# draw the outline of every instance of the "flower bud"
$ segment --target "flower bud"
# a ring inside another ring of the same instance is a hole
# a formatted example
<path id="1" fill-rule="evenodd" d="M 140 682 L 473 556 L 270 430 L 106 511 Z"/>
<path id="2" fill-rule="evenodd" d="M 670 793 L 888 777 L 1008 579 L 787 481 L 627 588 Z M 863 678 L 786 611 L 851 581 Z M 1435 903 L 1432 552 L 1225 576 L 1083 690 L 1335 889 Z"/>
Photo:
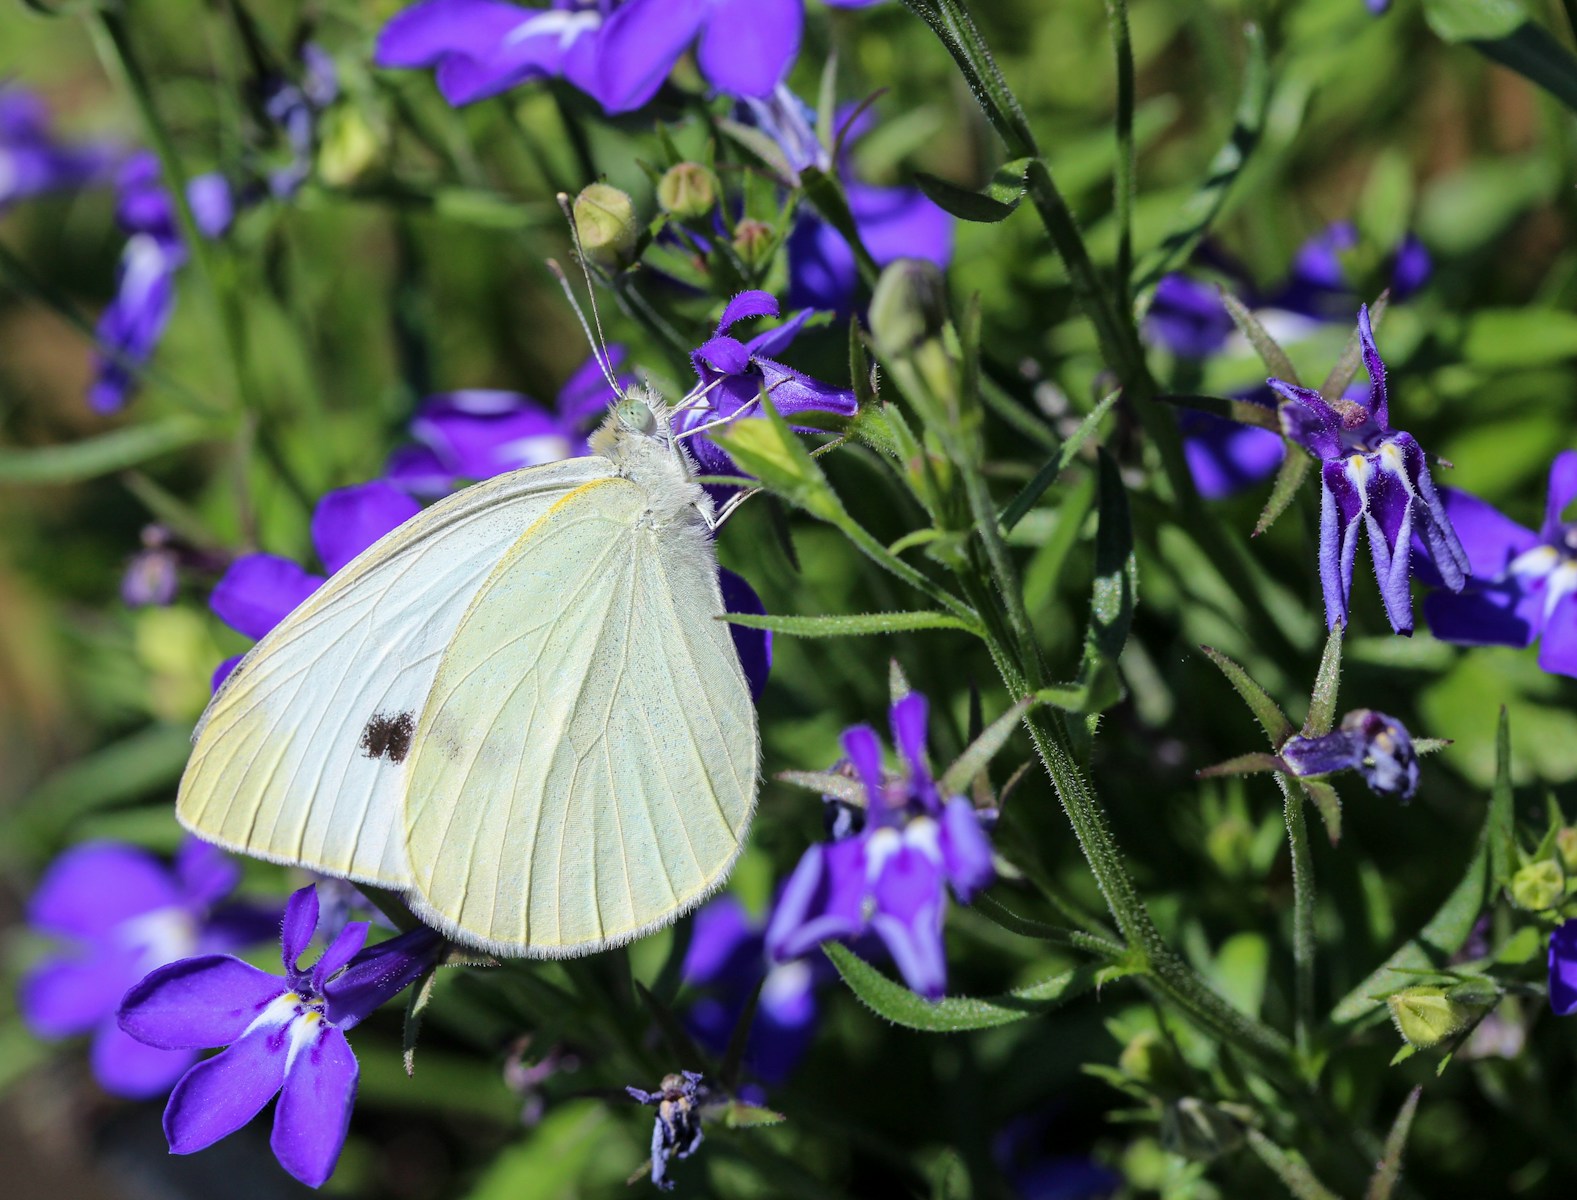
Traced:
<path id="1" fill-rule="evenodd" d="M 573 217 L 582 248 L 591 259 L 606 267 L 623 267 L 630 262 L 639 232 L 633 201 L 625 192 L 606 184 L 594 183 L 582 190 L 573 202 Z"/>
<path id="2" fill-rule="evenodd" d="M 706 216 L 715 206 L 719 192 L 718 180 L 714 173 L 700 164 L 692 162 L 681 162 L 668 169 L 657 184 L 657 199 L 662 209 L 680 219 L 696 219 Z"/>
<path id="3" fill-rule="evenodd" d="M 1180 1094 L 1183 1090 L 1186 1078 L 1170 1045 L 1156 1032 L 1147 1030 L 1140 1033 L 1130 1040 L 1119 1056 L 1117 1066 L 1124 1074 L 1156 1091 Z"/>
<path id="4" fill-rule="evenodd" d="M 364 177 L 377 163 L 383 149 L 376 131 L 357 108 L 347 105 L 332 110 L 321 119 L 321 139 L 317 156 L 317 168 L 320 179 L 331 186 L 346 187 Z"/>
<path id="5" fill-rule="evenodd" d="M 733 247 L 748 267 L 755 268 L 763 265 L 773 251 L 776 239 L 773 229 L 763 221 L 747 218 L 736 224 L 732 241 Z"/>
<path id="6" fill-rule="evenodd" d="M 1235 1150 L 1243 1140 L 1243 1124 L 1222 1108 L 1193 1097 L 1187 1097 L 1163 1107 L 1160 1124 L 1161 1143 L 1166 1149 L 1196 1161 L 1208 1161 Z"/>
<path id="7" fill-rule="evenodd" d="M 1552 858 L 1529 863 L 1513 875 L 1508 890 L 1512 904 L 1526 911 L 1541 912 L 1555 908 L 1565 896 L 1565 873 L 1560 862 Z"/>
<path id="8" fill-rule="evenodd" d="M 891 356 L 905 354 L 940 334 L 949 318 L 945 280 L 939 267 L 927 260 L 904 258 L 893 262 L 884 269 L 874 291 L 869 310 L 870 328 L 881 350 Z"/>
<path id="9" fill-rule="evenodd" d="M 1360 709 L 1347 713 L 1337 730 L 1319 737 L 1293 736 L 1281 747 L 1280 754 L 1293 775 L 1304 777 L 1319 776 L 1342 770 L 1357 770 L 1373 792 L 1405 801 L 1411 799 L 1417 787 L 1419 776 L 1417 753 L 1407 729 L 1394 718 L 1374 710 Z"/>
<path id="10" fill-rule="evenodd" d="M 1561 863 L 1567 873 L 1577 872 L 1577 827 L 1566 826 L 1560 829 L 1556 836 L 1556 850 Z"/>
<path id="11" fill-rule="evenodd" d="M 1387 1004 L 1399 1034 L 1412 1046 L 1427 1049 L 1461 1033 L 1475 1023 L 1493 1003 L 1493 999 L 1473 988 L 1448 990 L 1438 986 L 1418 986 L 1409 988 L 1388 997 Z"/>

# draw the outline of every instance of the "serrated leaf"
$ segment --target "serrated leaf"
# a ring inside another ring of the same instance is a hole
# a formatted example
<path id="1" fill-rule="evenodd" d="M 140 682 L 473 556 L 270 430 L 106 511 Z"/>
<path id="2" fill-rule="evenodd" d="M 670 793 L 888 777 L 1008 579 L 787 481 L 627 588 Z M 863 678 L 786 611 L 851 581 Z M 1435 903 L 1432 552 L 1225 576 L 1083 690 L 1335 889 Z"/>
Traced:
<path id="1" fill-rule="evenodd" d="M 1246 703 L 1268 737 L 1273 749 L 1278 750 L 1295 731 L 1293 725 L 1271 698 L 1236 662 L 1211 647 L 1203 646 L 1202 650 L 1221 671 L 1238 694 Z"/>
<path id="2" fill-rule="evenodd" d="M 0 448 L 0 485 L 60 485 L 80 482 L 122 470 L 217 436 L 211 424 L 186 416 L 179 415 L 129 426 L 97 436 L 66 444 L 33 448 Z"/>
<path id="3" fill-rule="evenodd" d="M 1257 536 L 1267 531 L 1292 502 L 1307 475 L 1313 460 L 1297 446 L 1289 442 L 1265 506 L 1258 519 L 1253 534 Z"/>
<path id="4" fill-rule="evenodd" d="M 995 720 L 962 752 L 958 758 L 943 774 L 940 783 L 943 796 L 963 795 L 974 779 L 986 770 L 990 762 L 1016 731 L 1024 715 L 1034 703 L 1030 698 L 1017 702 Z"/>
<path id="5" fill-rule="evenodd" d="M 964 188 L 925 172 L 914 172 L 914 180 L 920 190 L 940 208 L 961 220 L 977 223 L 996 223 L 1011 215 L 1022 201 L 1026 191 L 1024 176 L 1031 160 L 1026 158 L 1011 161 L 999 167 L 986 187 L 979 191 Z"/>
<path id="6" fill-rule="evenodd" d="M 1097 969 L 1086 964 L 1047 979 L 992 997 L 947 997 L 933 1004 L 891 979 L 837 942 L 826 942 L 822 948 L 852 992 L 876 1014 L 906 1028 L 927 1032 L 952 1033 L 1005 1025 L 1051 1010 L 1093 988 L 1096 982 Z"/>
<path id="7" fill-rule="evenodd" d="M 857 614 L 795 615 L 728 613 L 722 618 L 731 624 L 790 636 L 812 638 L 853 636 L 935 629 L 957 629 L 975 631 L 970 623 L 947 613 L 926 611 Z"/>
<path id="8" fill-rule="evenodd" d="M 1072 434 L 1065 440 L 1003 511 L 999 520 L 1004 533 L 1011 531 L 1034 506 L 1076 456 L 1121 395 L 1120 390 L 1108 394 L 1084 418 Z"/>
<path id="9" fill-rule="evenodd" d="M 1329 402 L 1340 398 L 1356 376 L 1362 362 L 1362 347 L 1360 335 L 1355 328 L 1342 353 L 1319 390 L 1322 397 Z M 1387 288 L 1369 306 L 1371 329 L 1377 333 L 1389 302 L 1390 293 Z"/>
<path id="10" fill-rule="evenodd" d="M 787 1118 L 782 1114 L 770 1109 L 736 1100 L 731 1100 L 724 1106 L 720 1117 L 726 1128 L 735 1129 L 763 1127 L 784 1123 Z"/>
<path id="11" fill-rule="evenodd" d="M 1318 737 L 1329 733 L 1334 724 L 1341 670 L 1344 626 L 1339 624 L 1329 632 L 1318 670 L 1307 716 L 1302 731 L 1304 737 Z"/>
<path id="12" fill-rule="evenodd" d="M 1453 739 L 1437 738 L 1413 738 L 1414 751 L 1420 756 L 1433 754 L 1441 751 L 1453 744 Z"/>
<path id="13" fill-rule="evenodd" d="M 1221 302 L 1237 328 L 1243 334 L 1260 358 L 1272 377 L 1298 385 L 1299 380 L 1294 366 L 1285 351 L 1248 308 L 1239 300 L 1223 288 L 1218 288 Z"/>
<path id="14" fill-rule="evenodd" d="M 1298 785 L 1315 806 L 1325 827 L 1330 843 L 1334 846 L 1339 842 L 1341 831 L 1341 802 L 1333 784 L 1326 779 L 1294 777 Z"/>

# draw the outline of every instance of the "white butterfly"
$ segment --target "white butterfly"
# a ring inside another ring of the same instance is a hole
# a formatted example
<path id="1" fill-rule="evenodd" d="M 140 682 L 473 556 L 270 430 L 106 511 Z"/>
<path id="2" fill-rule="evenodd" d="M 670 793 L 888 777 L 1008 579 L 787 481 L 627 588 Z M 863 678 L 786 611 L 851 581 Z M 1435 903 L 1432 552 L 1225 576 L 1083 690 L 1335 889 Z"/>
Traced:
<path id="1" fill-rule="evenodd" d="M 755 806 L 759 748 L 754 705 L 726 623 L 711 535 L 715 517 L 655 393 L 638 389 L 625 398 L 591 439 L 592 455 L 514 471 L 455 493 L 392 531 L 331 578 L 244 658 L 203 713 L 176 811 L 184 827 L 228 849 L 404 892 L 413 912 L 454 939 L 502 954 L 544 957 L 582 954 L 629 941 L 677 919 L 722 884 L 741 849 Z"/>

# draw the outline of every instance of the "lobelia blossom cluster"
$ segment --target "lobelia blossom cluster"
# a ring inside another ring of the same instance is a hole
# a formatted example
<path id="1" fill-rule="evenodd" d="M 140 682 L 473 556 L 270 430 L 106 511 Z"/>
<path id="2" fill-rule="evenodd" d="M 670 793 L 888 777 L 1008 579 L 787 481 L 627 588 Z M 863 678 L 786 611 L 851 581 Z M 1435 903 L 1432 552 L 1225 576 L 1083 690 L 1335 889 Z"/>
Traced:
<path id="1" fill-rule="evenodd" d="M 700 73 L 717 92 L 736 97 L 766 96 L 784 80 L 797 54 L 803 31 L 803 0 L 553 0 L 547 7 L 525 7 L 500 0 L 426 0 L 397 13 L 379 33 L 373 61 L 384 68 L 433 68 L 438 89 L 451 106 L 470 104 L 535 80 L 562 78 L 601 103 L 608 113 L 638 109 L 656 94 L 684 53 L 694 45 Z M 862 7 L 872 0 L 826 0 L 837 7 Z"/>
<path id="2" fill-rule="evenodd" d="M 1577 676 L 1577 521 L 1565 520 L 1566 511 L 1577 497 L 1577 450 L 1558 454 L 1551 467 L 1543 522 L 1537 532 L 1514 522 L 1483 500 L 1464 492 L 1443 488 L 1444 508 L 1464 545 L 1472 577 L 1461 591 L 1432 591 L 1424 599 L 1424 613 L 1432 634 L 1442 640 L 1460 644 L 1526 647 L 1540 640 L 1539 663 L 1548 672 Z M 1419 574 L 1428 582 L 1440 584 L 1442 575 L 1431 558 Z"/>
<path id="3" fill-rule="evenodd" d="M 318 1187 L 332 1175 L 348 1130 L 359 1070 L 345 1033 L 435 965 L 444 944 L 437 932 L 421 927 L 365 949 L 369 926 L 364 922 L 347 923 L 309 970 L 299 966 L 320 922 L 316 889 L 309 885 L 289 897 L 281 929 L 283 979 L 228 955 L 213 954 L 181 960 L 155 970 L 127 992 L 119 1010 L 120 1028 L 139 1041 L 164 1050 L 189 1052 L 224 1045 L 225 1051 L 190 1068 L 173 1088 L 164 1113 L 164 1129 L 172 1154 L 198 1152 L 249 1123 L 278 1094 L 270 1147 L 283 1168 L 307 1186 Z"/>
<path id="4" fill-rule="evenodd" d="M 946 965 L 942 942 L 942 925 L 948 888 L 964 904 L 995 878 L 991 848 L 984 826 L 985 816 L 964 796 L 942 796 L 927 764 L 927 699 L 912 692 L 892 705 L 890 725 L 904 768 L 896 778 L 883 774 L 881 740 L 868 725 L 846 731 L 843 747 L 865 800 L 863 810 L 831 800 L 832 840 L 809 848 L 788 880 L 766 931 L 766 948 L 774 962 L 784 963 L 807 953 L 824 940 L 855 938 L 869 931 L 880 937 L 912 991 L 931 1000 L 941 999 L 946 987 Z"/>
<path id="5" fill-rule="evenodd" d="M 1390 427 L 1385 366 L 1375 343 L 1367 306 L 1361 307 L 1357 321 L 1363 359 L 1371 384 L 1367 403 L 1341 398 L 1328 401 L 1317 391 L 1274 378 L 1268 384 L 1283 398 L 1279 414 L 1285 435 L 1321 461 L 1321 498 L 1319 567 L 1329 628 L 1347 622 L 1353 569 L 1360 529 L 1367 533 L 1374 570 L 1389 621 L 1396 633 L 1411 635 L 1413 624 L 1410 584 L 1413 540 L 1416 536 L 1425 547 L 1444 587 L 1460 592 L 1472 567 L 1429 473 L 1425 453 L 1411 434 Z"/>
<path id="6" fill-rule="evenodd" d="M 61 942 L 60 948 L 27 973 L 20 985 L 20 1011 L 31 1030 L 45 1038 L 92 1034 L 91 1065 L 95 1078 L 109 1093 L 133 1099 L 163 1095 L 196 1059 L 195 1051 L 153 1048 L 124 1034 L 117 1023 L 116 1011 L 126 990 L 157 967 L 191 955 L 239 950 L 267 939 L 277 926 L 278 912 L 227 901 L 240 880 L 240 870 L 215 847 L 187 838 L 169 867 L 140 847 L 110 842 L 89 842 L 66 851 L 49 867 L 28 903 L 27 920 L 33 929 Z"/>
<path id="7" fill-rule="evenodd" d="M 104 143 L 70 144 L 58 140 L 53 133 L 48 111 L 40 98 L 24 88 L 0 81 L 0 213 L 15 202 L 54 192 L 73 191 L 110 183 L 121 154 L 118 148 Z"/>

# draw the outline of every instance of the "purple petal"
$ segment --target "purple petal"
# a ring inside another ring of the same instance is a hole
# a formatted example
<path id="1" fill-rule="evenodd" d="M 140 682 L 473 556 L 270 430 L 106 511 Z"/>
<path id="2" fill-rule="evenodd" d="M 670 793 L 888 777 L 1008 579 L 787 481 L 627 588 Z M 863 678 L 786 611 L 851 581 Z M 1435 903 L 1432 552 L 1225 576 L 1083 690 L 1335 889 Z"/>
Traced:
<path id="1" fill-rule="evenodd" d="M 1372 419 L 1382 429 L 1389 429 L 1388 412 L 1388 403 L 1385 366 L 1375 343 L 1368 308 L 1365 304 L 1360 307 L 1358 325 L 1363 360 L 1371 381 L 1369 406 Z"/>
<path id="2" fill-rule="evenodd" d="M 420 512 L 422 507 L 407 494 L 382 479 L 329 492 L 318 503 L 311 518 L 311 537 L 326 570 L 332 575 L 381 538 Z"/>
<path id="3" fill-rule="evenodd" d="M 791 306 L 830 311 L 844 318 L 850 313 L 858 279 L 858 269 L 852 248 L 836 229 L 806 208 L 801 207 L 787 242 L 789 272 L 788 301 Z"/>
<path id="4" fill-rule="evenodd" d="M 209 608 L 235 631 L 255 639 L 262 638 L 323 583 L 323 577 L 312 574 L 293 561 L 269 554 L 249 554 L 236 560 L 219 580 L 209 598 Z"/>
<path id="5" fill-rule="evenodd" d="M 1179 357 L 1206 358 L 1220 351 L 1232 332 L 1233 324 L 1221 300 L 1219 287 L 1178 274 L 1168 274 L 1158 281 L 1151 306 L 1144 319 L 1144 331 L 1147 337 Z"/>
<path id="6" fill-rule="evenodd" d="M 103 1024 L 96 1033 L 91 1050 L 90 1061 L 94 1077 L 107 1092 L 126 1099 L 146 1099 L 166 1095 L 196 1059 L 196 1052 L 191 1050 L 169 1050 L 152 1047 L 129 1036 L 110 1020 Z"/>
<path id="7" fill-rule="evenodd" d="M 1424 614 L 1433 636 L 1442 641 L 1465 645 L 1503 645 L 1525 647 L 1534 640 L 1543 622 L 1544 587 L 1525 589 L 1518 579 L 1492 584 L 1472 584 L 1462 592 L 1432 591 L 1424 598 Z"/>
<path id="8" fill-rule="evenodd" d="M 877 187 L 850 181 L 846 186 L 847 197 L 860 238 L 878 265 L 886 265 L 900 258 L 921 258 L 945 268 L 952 256 L 954 219 L 917 189 Z"/>
<path id="9" fill-rule="evenodd" d="M 702 73 L 716 89 L 731 96 L 767 96 L 782 82 L 799 49 L 803 24 L 802 0 L 714 0 L 702 34 L 697 55 Z"/>
<path id="10" fill-rule="evenodd" d="M 1286 400 L 1278 409 L 1283 431 L 1286 436 L 1322 460 L 1329 461 L 1339 459 L 1343 454 L 1340 432 L 1342 425 L 1340 416 L 1317 391 L 1271 378 L 1267 385 Z"/>
<path id="11" fill-rule="evenodd" d="M 281 929 L 281 948 L 283 965 L 288 975 L 299 970 L 299 962 L 311 942 L 320 918 L 320 905 L 315 886 L 309 885 L 294 892 L 287 901 Z"/>
<path id="12" fill-rule="evenodd" d="M 1357 769 L 1363 761 L 1365 747 L 1362 735 L 1350 729 L 1338 729 L 1317 737 L 1293 736 L 1281 747 L 1280 754 L 1294 775 L 1301 777 L 1318 776 L 1340 771 Z"/>
<path id="13" fill-rule="evenodd" d="M 895 746 L 913 774 L 927 774 L 928 701 L 922 693 L 910 692 L 891 706 L 890 717 Z"/>
<path id="14" fill-rule="evenodd" d="M 1564 512 L 1577 496 L 1577 451 L 1567 450 L 1558 455 L 1552 465 L 1549 478 L 1543 537 L 1553 541 L 1561 525 Z"/>
<path id="15" fill-rule="evenodd" d="M 770 672 L 773 646 L 771 631 L 730 624 L 730 632 L 754 701 L 759 703 Z M 749 583 L 733 572 L 719 568 L 719 579 L 725 610 L 732 613 L 766 615 L 765 606 Z"/>
<path id="16" fill-rule="evenodd" d="M 275 1115 L 271 1144 L 276 1157 L 287 1172 L 310 1187 L 319 1187 L 332 1175 L 347 1134 L 358 1083 L 358 1065 L 342 1030 L 323 1022 L 314 1028 L 307 1044 L 294 1046 Z"/>
<path id="17" fill-rule="evenodd" d="M 684 982 L 692 986 L 703 986 L 738 972 L 748 964 L 758 961 L 759 941 L 742 902 L 733 894 L 725 894 L 699 910 L 693 920 L 690 939 L 681 973 Z"/>
<path id="18" fill-rule="evenodd" d="M 905 845 L 887 861 L 873 888 L 877 906 L 870 923 L 894 957 L 895 964 L 911 989 L 926 999 L 939 1000 L 945 991 L 946 974 L 941 935 L 942 903 L 942 878 L 940 868 L 929 856 L 913 846 Z"/>
<path id="19" fill-rule="evenodd" d="M 979 817 L 972 803 L 963 797 L 955 797 L 947 802 L 942 813 L 940 844 L 944 868 L 949 882 L 961 902 L 968 903 L 976 892 L 990 884 L 995 878 L 990 842 L 981 826 Z"/>
<path id="20" fill-rule="evenodd" d="M 1507 517 L 1485 501 L 1468 493 L 1444 487 L 1439 491 L 1444 510 L 1465 551 L 1472 576 L 1485 580 L 1495 579 L 1504 574 L 1514 558 L 1535 545 L 1539 539 L 1534 533 Z"/>
<path id="21" fill-rule="evenodd" d="M 1376 577 L 1389 619 L 1395 632 L 1409 635 L 1413 627 L 1408 567 L 1412 538 L 1414 503 L 1396 473 L 1376 467 L 1368 487 L 1368 501 L 1365 519 Z"/>
<path id="22" fill-rule="evenodd" d="M 323 990 L 328 999 L 328 1017 L 339 1028 L 347 1031 L 433 967 L 445 943 L 441 935 L 426 927 L 418 927 L 357 953 L 344 972 L 324 983 Z"/>
<path id="23" fill-rule="evenodd" d="M 1567 1016 L 1577 1011 L 1577 921 L 1564 921 L 1551 932 L 1548 950 L 1548 989 L 1551 1008 L 1558 1016 Z"/>
<path id="24" fill-rule="evenodd" d="M 1403 470 L 1417 495 L 1414 515 L 1415 525 L 1428 552 L 1432 567 L 1444 585 L 1454 591 L 1461 591 L 1471 570 L 1471 563 L 1431 477 L 1423 450 L 1409 433 L 1399 432 L 1392 436 L 1391 443 L 1401 449 Z M 1404 555 L 1407 548 L 1404 544 L 1399 550 Z"/>
<path id="25" fill-rule="evenodd" d="M 722 335 L 739 321 L 760 316 L 777 317 L 780 311 L 777 300 L 768 292 L 755 289 L 740 292 L 729 300 L 717 325 L 716 334 Z"/>
<path id="26" fill-rule="evenodd" d="M 858 402 L 852 390 L 838 387 L 813 379 L 799 371 L 769 359 L 759 358 L 754 360 L 761 373 L 763 384 L 774 408 L 786 418 L 803 411 L 823 412 L 852 417 L 858 410 Z"/>
<path id="27" fill-rule="evenodd" d="M 700 364 L 704 364 L 723 374 L 734 375 L 743 373 L 749 366 L 750 354 L 743 344 L 733 337 L 720 335 L 707 340 L 693 352 L 692 358 L 698 361 L 696 370 L 701 371 Z"/>
<path id="28" fill-rule="evenodd" d="M 832 843 L 817 844 L 809 847 L 785 885 L 764 935 L 768 957 L 779 963 L 806 954 L 823 940 L 854 936 L 865 929 L 863 903 L 867 893 L 866 870 L 866 837 L 855 837 Z"/>
<path id="29" fill-rule="evenodd" d="M 1415 236 L 1407 234 L 1398 246 L 1392 272 L 1392 296 L 1394 300 L 1401 300 L 1419 290 L 1426 283 L 1432 272 L 1432 261 L 1429 252 Z"/>
<path id="30" fill-rule="evenodd" d="M 692 43 L 711 9 L 711 0 L 628 0 L 609 17 L 598 40 L 598 97 L 610 112 L 623 112 L 639 108 L 656 93 L 686 48 Z"/>
<path id="31" fill-rule="evenodd" d="M 873 821 L 880 820 L 885 814 L 885 791 L 881 758 L 881 744 L 874 730 L 868 726 L 860 725 L 848 729 L 843 735 L 842 740 L 845 751 L 867 795 L 869 817 Z"/>
<path id="32" fill-rule="evenodd" d="M 475 389 L 441 394 L 427 399 L 411 424 L 411 434 L 428 445 L 451 475 L 467 481 L 484 479 L 525 466 L 542 464 L 585 453 L 585 444 L 575 427 L 558 415 L 546 411 L 527 395 L 506 391 Z"/>
<path id="33" fill-rule="evenodd" d="M 230 894 L 240 882 L 241 873 L 239 865 L 217 847 L 188 835 L 182 842 L 174 863 L 175 873 L 188 904 L 203 909 L 213 906 Z"/>
<path id="34" fill-rule="evenodd" d="M 378 35 L 373 58 L 375 65 L 386 67 L 432 67 L 450 54 L 459 53 L 482 59 L 534 14 L 515 5 L 487 0 L 426 0 L 401 11 L 391 18 Z"/>
<path id="35" fill-rule="evenodd" d="M 139 848 L 108 842 L 90 842 L 75 847 L 60 855 L 46 872 L 28 903 L 28 923 L 41 932 L 71 937 L 93 938 L 102 936 L 129 917 L 164 908 L 182 906 L 182 894 L 169 873 L 157 859 Z"/>
<path id="36" fill-rule="evenodd" d="M 194 222 L 200 234 L 210 240 L 219 238 L 228 230 L 234 219 L 236 208 L 235 196 L 227 180 L 217 172 L 192 177 L 187 184 L 187 196 Z"/>
<path id="37" fill-rule="evenodd" d="M 384 478 L 414 495 L 425 497 L 437 497 L 448 493 L 460 482 L 456 471 L 445 464 L 430 446 L 412 444 L 395 448 L 385 463 Z"/>
<path id="38" fill-rule="evenodd" d="M 321 994 L 327 981 L 345 967 L 365 945 L 370 926 L 367 921 L 348 922 L 339 932 L 312 969 L 311 976 L 314 989 Z"/>
<path id="39" fill-rule="evenodd" d="M 1332 628 L 1347 621 L 1351 581 L 1362 514 L 1362 501 L 1353 485 L 1347 478 L 1344 462 L 1338 461 L 1325 464 L 1322 475 L 1319 558 L 1320 574 L 1328 624 Z"/>
<path id="40" fill-rule="evenodd" d="M 157 969 L 126 991 L 120 1006 L 119 1027 L 138 1040 L 163 1049 L 192 1049 L 219 1046 L 236 1041 L 262 1010 L 286 992 L 286 982 L 229 955 L 209 955 L 170 963 Z"/>
<path id="41" fill-rule="evenodd" d="M 1285 440 L 1270 430 L 1240 425 L 1202 412 L 1181 414 L 1180 424 L 1185 432 L 1184 451 L 1190 472 L 1201 495 L 1208 499 L 1222 499 L 1235 494 L 1271 475 L 1283 460 L 1286 450 Z"/>
<path id="42" fill-rule="evenodd" d="M 95 335 L 102 348 L 97 358 L 95 379 L 88 396 L 92 409 L 102 414 L 117 411 L 126 403 L 139 381 L 141 368 L 147 364 L 161 340 L 175 304 L 175 276 L 185 258 L 179 244 L 165 244 L 150 234 L 136 234 L 127 242 L 118 271 L 115 297 L 100 315 Z"/>
<path id="43" fill-rule="evenodd" d="M 163 1115 L 164 1130 L 172 1153 L 185 1154 L 199 1151 L 248 1124 L 278 1091 L 284 1081 L 289 1025 L 255 1029 L 221 1053 L 194 1066 L 174 1087 Z"/>
<path id="44" fill-rule="evenodd" d="M 598 355 L 593 354 L 567 380 L 556 397 L 556 408 L 559 416 L 575 427 L 580 428 L 601 418 L 606 412 L 610 403 L 619 400 L 619 395 L 611 395 L 603 371 L 599 366 Z M 618 374 L 626 355 L 625 347 L 612 343 L 606 349 L 604 364 L 623 389 L 633 385 L 634 379 Z"/>
<path id="45" fill-rule="evenodd" d="M 229 676 L 245 657 L 244 654 L 229 657 L 223 660 L 215 669 L 211 678 L 211 690 L 216 693 Z"/>
<path id="46" fill-rule="evenodd" d="M 1540 643 L 1539 664 L 1544 671 L 1577 677 L 1577 594 L 1569 594 L 1557 603 L 1546 619 Z"/>
<path id="47" fill-rule="evenodd" d="M 30 1029 L 41 1037 L 52 1038 L 79 1035 L 106 1021 L 113 1023 L 113 1016 L 127 987 L 137 979 L 136 957 L 105 945 L 80 958 L 59 958 L 43 962 L 24 977 L 19 988 L 19 1007 Z"/>
<path id="48" fill-rule="evenodd" d="M 755 359 L 767 359 L 786 350 L 798 336 L 806 323 L 816 313 L 809 309 L 802 309 L 780 325 L 756 335 L 743 344 L 749 357 Z"/>

